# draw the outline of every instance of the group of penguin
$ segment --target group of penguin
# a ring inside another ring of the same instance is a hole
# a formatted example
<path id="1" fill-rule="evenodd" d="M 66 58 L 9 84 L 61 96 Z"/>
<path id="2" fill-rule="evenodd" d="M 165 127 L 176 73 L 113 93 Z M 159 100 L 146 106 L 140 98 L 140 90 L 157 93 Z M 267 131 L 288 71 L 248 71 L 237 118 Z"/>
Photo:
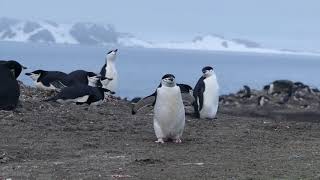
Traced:
<path id="1" fill-rule="evenodd" d="M 185 110 L 184 103 L 188 102 L 192 104 L 194 109 L 194 113 L 197 118 L 206 119 L 214 119 L 218 110 L 219 100 L 219 87 L 216 75 L 211 66 L 207 66 L 202 69 L 202 75 L 199 79 L 194 89 L 189 85 L 176 83 L 175 75 L 171 74 L 165 74 L 162 78 L 160 84 L 153 94 L 141 99 L 133 104 L 132 109 L 132 114 L 136 114 L 141 108 L 151 105 L 154 110 L 153 124 L 158 143 L 163 143 L 170 140 L 176 143 L 182 143 L 181 138 L 185 124 Z M 77 70 L 68 74 L 57 71 L 52 71 L 38 70 L 24 74 L 33 80 L 36 87 L 40 89 L 52 91 L 53 90 L 58 92 L 56 95 L 45 100 L 46 101 L 55 101 L 60 103 L 71 102 L 78 104 L 100 105 L 109 97 L 116 93 L 118 82 L 118 75 L 115 64 L 117 49 L 108 52 L 106 56 L 106 60 L 99 74 L 82 70 Z M 12 110 L 17 106 L 20 94 L 19 85 L 17 79 L 22 70 L 27 68 L 15 61 L 9 61 L 0 61 L 0 79 L 1 83 L 0 92 L 0 110 Z"/>

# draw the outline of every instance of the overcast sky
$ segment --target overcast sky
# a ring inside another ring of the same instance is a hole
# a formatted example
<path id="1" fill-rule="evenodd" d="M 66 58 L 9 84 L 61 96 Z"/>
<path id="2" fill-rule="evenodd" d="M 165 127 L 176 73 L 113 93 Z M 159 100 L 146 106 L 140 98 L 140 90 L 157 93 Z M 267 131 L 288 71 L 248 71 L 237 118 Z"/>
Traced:
<path id="1" fill-rule="evenodd" d="M 0 17 L 11 17 L 28 20 L 51 20 L 62 23 L 68 23 L 80 21 L 85 21 L 102 23 L 107 24 L 114 24 L 117 30 L 123 32 L 130 32 L 141 38 L 148 40 L 164 41 L 173 40 L 191 40 L 195 35 L 212 34 L 217 34 L 225 36 L 227 38 L 244 38 L 258 42 L 268 47 L 313 50 L 320 50 L 320 0 L 212 0 L 163 0 L 159 1 L 145 0 L 73 0 L 0 0 Z"/>

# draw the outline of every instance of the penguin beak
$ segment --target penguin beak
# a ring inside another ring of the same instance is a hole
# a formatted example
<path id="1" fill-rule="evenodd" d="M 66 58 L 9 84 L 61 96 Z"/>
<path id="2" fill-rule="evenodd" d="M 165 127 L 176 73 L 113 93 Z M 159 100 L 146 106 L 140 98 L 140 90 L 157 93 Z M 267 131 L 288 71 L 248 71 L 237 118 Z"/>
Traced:
<path id="1" fill-rule="evenodd" d="M 27 69 L 27 67 L 23 66 L 22 65 L 22 69 Z"/>
<path id="2" fill-rule="evenodd" d="M 119 49 L 115 49 L 114 52 L 117 52 L 118 50 Z"/>

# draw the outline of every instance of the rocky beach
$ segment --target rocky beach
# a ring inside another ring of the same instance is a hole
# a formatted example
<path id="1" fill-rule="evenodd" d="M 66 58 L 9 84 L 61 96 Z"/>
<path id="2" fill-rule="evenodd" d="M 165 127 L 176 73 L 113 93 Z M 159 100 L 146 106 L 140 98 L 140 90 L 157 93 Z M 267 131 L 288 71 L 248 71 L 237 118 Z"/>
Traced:
<path id="1" fill-rule="evenodd" d="M 135 116 L 131 114 L 132 103 L 124 99 L 117 99 L 96 107 L 84 105 L 64 104 L 43 101 L 53 94 L 41 91 L 31 87 L 20 84 L 21 93 L 19 107 L 13 111 L 0 111 L 0 179 L 141 179 L 320 179 L 320 94 L 319 90 L 299 82 L 279 81 L 285 88 L 274 83 L 275 86 L 267 85 L 261 90 L 254 90 L 246 86 L 236 93 L 221 96 L 217 119 L 212 121 L 193 118 L 191 107 L 187 107 L 186 125 L 181 144 L 175 144 L 170 142 L 163 144 L 157 144 L 153 129 L 152 108 L 138 112 Z"/>

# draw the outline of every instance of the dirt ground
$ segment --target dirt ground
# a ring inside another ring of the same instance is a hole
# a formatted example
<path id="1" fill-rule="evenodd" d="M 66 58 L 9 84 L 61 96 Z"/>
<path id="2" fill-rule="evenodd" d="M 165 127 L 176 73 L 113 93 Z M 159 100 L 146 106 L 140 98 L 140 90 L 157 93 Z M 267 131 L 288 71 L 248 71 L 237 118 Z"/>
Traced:
<path id="1" fill-rule="evenodd" d="M 253 105 L 221 105 L 216 120 L 212 121 L 195 119 L 190 115 L 186 115 L 186 126 L 181 144 L 169 143 L 156 145 L 152 122 L 152 110 L 148 113 L 141 112 L 133 116 L 130 110 L 129 102 L 121 100 L 107 103 L 99 107 L 95 107 L 71 105 L 62 105 L 55 103 L 41 102 L 45 94 L 34 89 L 22 87 L 21 104 L 14 112 L 0 111 L 0 179 L 145 179 L 149 180 L 154 179 L 320 179 L 320 108 L 303 109 L 293 108 L 286 105 L 258 107 Z"/>

